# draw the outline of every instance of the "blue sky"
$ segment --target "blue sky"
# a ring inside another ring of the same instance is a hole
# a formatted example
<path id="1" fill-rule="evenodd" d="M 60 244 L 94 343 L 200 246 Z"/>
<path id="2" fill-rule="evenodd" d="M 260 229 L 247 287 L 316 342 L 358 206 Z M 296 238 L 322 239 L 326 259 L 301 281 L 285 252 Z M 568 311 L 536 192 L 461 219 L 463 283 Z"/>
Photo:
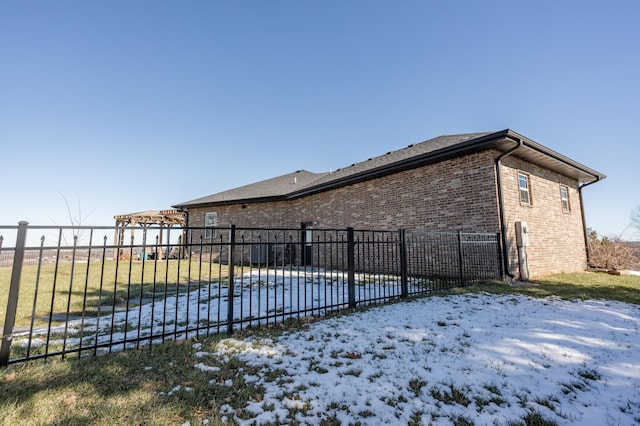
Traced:
<path id="1" fill-rule="evenodd" d="M 0 168 L 2 176 L 0 224 L 12 225 L 23 219 L 38 225 L 68 224 L 65 197 L 75 214 L 80 207 L 86 224 L 112 225 L 114 215 L 156 209 L 299 169 L 324 172 L 443 134 L 512 129 L 607 175 L 607 179 L 584 190 L 587 224 L 602 234 L 619 235 L 628 224 L 631 210 L 640 204 L 636 167 L 640 154 L 640 3 L 635 1 L 261 1 L 26 1 L 0 2 Z M 623 238 L 640 238 L 640 232 L 626 231 Z"/>

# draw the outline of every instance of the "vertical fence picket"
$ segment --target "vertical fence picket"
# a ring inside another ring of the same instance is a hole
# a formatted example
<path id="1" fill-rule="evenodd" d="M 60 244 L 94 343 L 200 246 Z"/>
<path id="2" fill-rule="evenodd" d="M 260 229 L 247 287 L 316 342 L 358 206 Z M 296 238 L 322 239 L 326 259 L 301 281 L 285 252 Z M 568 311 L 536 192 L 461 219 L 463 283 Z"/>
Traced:
<path id="1" fill-rule="evenodd" d="M 157 278 L 158 258 L 161 254 L 162 250 L 159 245 L 160 243 L 159 236 L 156 236 L 153 251 L 154 249 L 153 276 L 152 283 L 152 287 L 151 291 L 153 296 L 151 302 L 151 316 L 150 314 L 151 321 L 149 339 L 149 344 L 151 345 L 153 341 L 153 328 L 155 319 L 156 297 L 155 297 L 157 289 Z"/>
<path id="2" fill-rule="evenodd" d="M 234 278 L 235 280 L 234 271 L 235 265 L 236 235 L 236 229 L 235 225 L 231 225 L 229 232 L 229 239 L 228 248 L 229 252 L 228 259 L 228 303 L 227 307 L 228 311 L 227 320 L 227 334 L 231 335 L 233 333 L 234 299 Z"/>
<path id="3" fill-rule="evenodd" d="M 198 269 L 197 290 L 196 294 L 200 302 L 201 289 L 203 284 L 202 269 L 202 261 L 203 263 L 202 255 L 203 251 L 202 238 L 200 238 L 197 245 L 198 245 L 200 255 L 200 260 L 198 263 Z M 199 302 L 196 307 L 197 311 L 196 316 L 196 338 L 199 338 L 200 334 L 201 326 L 201 315 Z M 191 258 L 188 263 L 191 265 Z"/>
<path id="4" fill-rule="evenodd" d="M 349 307 L 353 308 L 356 306 L 355 287 L 355 249 L 354 228 L 349 227 L 347 230 L 347 258 L 348 280 L 348 301 Z"/>
<path id="5" fill-rule="evenodd" d="M 69 332 L 68 327 L 70 316 L 70 310 L 72 297 L 73 293 L 73 289 L 75 274 L 76 259 L 78 236 L 76 233 L 73 237 L 73 246 L 71 264 L 71 268 L 69 281 L 69 285 L 67 299 L 67 304 L 64 325 L 63 341 L 62 352 L 63 352 L 62 357 L 64 359 L 67 347 L 68 333 Z"/>
<path id="6" fill-rule="evenodd" d="M 406 230 L 402 228 L 399 232 L 400 241 L 399 244 L 400 265 L 401 281 L 401 297 L 405 299 L 408 295 L 408 282 L 407 259 L 407 251 Z"/>
<path id="7" fill-rule="evenodd" d="M 464 286 L 465 284 L 464 264 L 463 261 L 463 240 L 462 233 L 460 230 L 457 234 L 457 239 L 459 270 L 459 274 L 460 286 Z"/>
<path id="8" fill-rule="evenodd" d="M 32 307 L 30 324 L 29 331 L 29 336 L 27 345 L 27 349 L 26 358 L 29 358 L 31 352 L 32 342 L 32 338 L 35 322 L 37 305 L 39 285 L 40 283 L 41 271 L 43 254 L 43 250 L 45 238 L 43 235 L 40 240 L 40 246 L 38 258 L 36 277 Z"/>
<path id="9" fill-rule="evenodd" d="M 103 306 L 102 305 L 103 289 L 104 281 L 104 269 L 107 247 L 107 237 L 106 234 L 103 238 L 102 254 L 101 261 L 101 267 L 99 284 L 98 299 L 98 304 L 96 321 L 95 332 L 96 333 L 94 345 L 93 350 L 94 355 L 97 355 L 97 351 L 99 342 L 100 332 L 100 321 L 102 313 Z M 113 253 L 116 254 L 117 249 L 114 248 Z"/>
<path id="10" fill-rule="evenodd" d="M 82 354 L 84 335 L 84 326 L 87 303 L 88 285 L 89 281 L 91 260 L 93 235 L 93 228 L 90 232 L 88 239 L 89 239 L 89 247 L 87 257 L 87 261 L 85 273 L 84 289 L 83 296 L 83 301 L 81 314 L 80 337 L 78 354 L 79 358 Z"/>
<path id="11" fill-rule="evenodd" d="M 187 276 L 186 281 L 187 279 L 186 286 L 186 304 L 185 309 L 186 311 L 184 319 L 185 325 L 185 331 L 188 331 L 190 320 L 191 320 L 190 315 L 190 306 L 191 284 L 191 267 L 192 263 L 190 258 L 187 265 L 187 270 L 186 272 Z M 191 236 L 189 242 L 189 246 L 193 248 L 193 236 Z"/>

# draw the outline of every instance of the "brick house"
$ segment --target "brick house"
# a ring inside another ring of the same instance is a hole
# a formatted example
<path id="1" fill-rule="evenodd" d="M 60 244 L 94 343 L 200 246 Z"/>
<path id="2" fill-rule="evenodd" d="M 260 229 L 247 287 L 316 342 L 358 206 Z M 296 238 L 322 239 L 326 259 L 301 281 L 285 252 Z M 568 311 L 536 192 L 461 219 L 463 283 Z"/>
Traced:
<path id="1" fill-rule="evenodd" d="M 349 226 L 364 229 L 416 229 L 432 231 L 500 232 L 504 252 L 505 272 L 512 277 L 534 277 L 557 272 L 585 271 L 587 264 L 586 234 L 582 198 L 582 188 L 603 179 L 604 175 L 508 129 L 504 131 L 441 136 L 327 173 L 314 173 L 303 170 L 178 204 L 173 207 L 187 211 L 189 227 L 222 227 L 234 224 L 239 227 L 342 228 Z M 522 222 L 526 223 L 528 245 L 520 249 L 517 232 Z"/>

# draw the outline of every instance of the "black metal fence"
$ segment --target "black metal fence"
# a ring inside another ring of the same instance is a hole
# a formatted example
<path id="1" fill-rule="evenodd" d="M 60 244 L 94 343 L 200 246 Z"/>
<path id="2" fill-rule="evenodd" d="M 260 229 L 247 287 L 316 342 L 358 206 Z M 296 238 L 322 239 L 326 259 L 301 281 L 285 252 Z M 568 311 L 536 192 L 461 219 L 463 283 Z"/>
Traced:
<path id="1" fill-rule="evenodd" d="M 131 237 L 127 244 L 114 245 L 114 227 L 40 227 L 21 222 L 18 227 L 0 227 L 0 320 L 4 319 L 0 360 L 0 366 L 40 358 L 95 354 L 206 334 L 225 332 L 231 334 L 233 330 L 313 316 L 373 303 L 382 303 L 401 298 L 502 278 L 499 234 L 469 233 L 434 233 L 402 230 L 386 231 L 343 229 L 321 229 L 175 228 L 163 234 L 159 228 L 128 228 Z M 5 235 L 15 236 L 15 244 L 9 243 Z"/>

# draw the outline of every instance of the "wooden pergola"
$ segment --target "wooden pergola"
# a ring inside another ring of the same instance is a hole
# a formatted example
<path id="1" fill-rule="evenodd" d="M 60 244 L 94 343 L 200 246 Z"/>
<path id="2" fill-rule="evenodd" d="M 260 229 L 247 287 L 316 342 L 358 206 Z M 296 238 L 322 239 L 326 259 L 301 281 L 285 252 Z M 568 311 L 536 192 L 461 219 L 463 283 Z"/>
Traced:
<path id="1" fill-rule="evenodd" d="M 135 227 L 138 225 L 147 230 L 151 226 L 159 226 L 159 241 L 162 242 L 163 236 L 163 229 L 166 227 L 170 229 L 174 226 L 178 226 L 184 229 L 186 225 L 186 212 L 179 210 L 173 209 L 169 210 L 154 211 L 153 210 L 127 214 L 114 216 L 116 222 L 116 226 L 114 240 L 116 247 L 120 247 L 124 244 L 125 230 L 129 227 L 132 241 L 134 237 Z M 160 244 L 158 248 L 157 258 L 162 259 L 162 248 Z M 120 249 L 118 249 L 118 255 L 122 254 Z"/>

